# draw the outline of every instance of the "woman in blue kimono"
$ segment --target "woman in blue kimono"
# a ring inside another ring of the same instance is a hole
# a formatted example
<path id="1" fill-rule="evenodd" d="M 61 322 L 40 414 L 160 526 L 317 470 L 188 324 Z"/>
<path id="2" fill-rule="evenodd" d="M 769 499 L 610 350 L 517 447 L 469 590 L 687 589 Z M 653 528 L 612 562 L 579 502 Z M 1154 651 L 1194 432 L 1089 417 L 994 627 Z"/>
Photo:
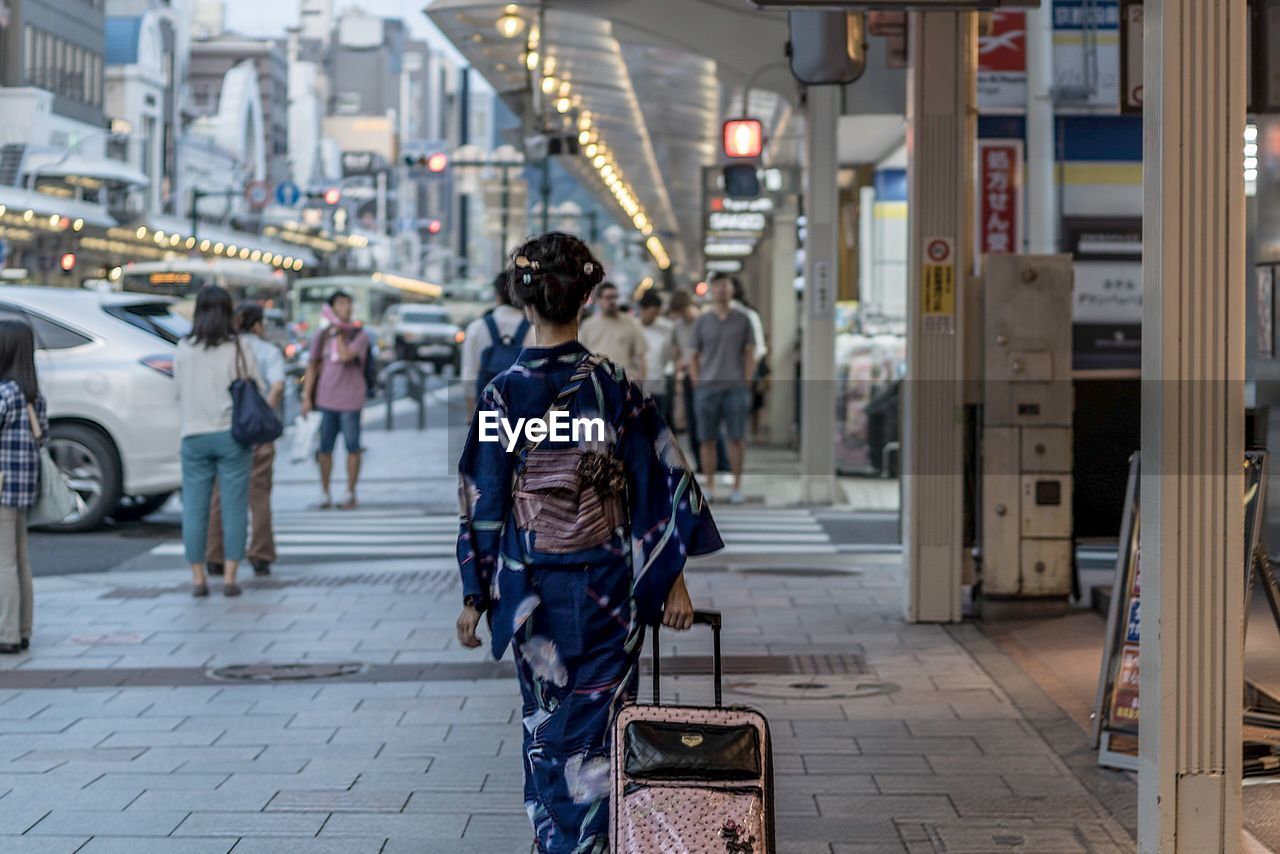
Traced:
<path id="1" fill-rule="evenodd" d="M 644 627 L 657 622 L 682 631 L 692 624 L 693 608 L 682 576 L 686 557 L 717 551 L 724 546 L 695 481 L 653 401 L 616 366 L 588 352 L 577 340 L 579 312 L 605 273 L 586 245 L 573 236 L 552 232 L 533 239 L 513 253 L 511 293 L 535 327 L 535 342 L 482 392 L 459 466 L 461 520 L 458 553 L 465 602 L 456 629 L 463 647 L 480 647 L 476 632 L 482 613 L 488 616 L 494 659 L 512 645 L 523 699 L 524 800 L 541 854 L 602 854 L 609 850 L 610 726 L 617 709 L 635 698 Z M 557 410 L 572 419 L 599 419 L 574 438 L 521 433 L 518 419 L 553 420 Z"/>

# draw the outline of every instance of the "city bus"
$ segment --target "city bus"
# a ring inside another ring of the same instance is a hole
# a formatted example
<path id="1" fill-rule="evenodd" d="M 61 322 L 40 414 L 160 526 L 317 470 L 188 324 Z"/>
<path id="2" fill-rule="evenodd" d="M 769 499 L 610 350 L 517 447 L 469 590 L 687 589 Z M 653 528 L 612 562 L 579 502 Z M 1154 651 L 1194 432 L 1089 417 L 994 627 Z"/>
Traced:
<path id="1" fill-rule="evenodd" d="M 120 286 L 124 292 L 178 298 L 177 310 L 189 316 L 194 308 L 195 295 L 201 287 L 212 284 L 221 286 L 230 292 L 233 302 L 252 301 L 260 302 L 268 309 L 282 309 L 286 307 L 290 281 L 284 271 L 259 263 L 237 259 L 177 258 L 163 261 L 134 263 L 122 268 Z"/>

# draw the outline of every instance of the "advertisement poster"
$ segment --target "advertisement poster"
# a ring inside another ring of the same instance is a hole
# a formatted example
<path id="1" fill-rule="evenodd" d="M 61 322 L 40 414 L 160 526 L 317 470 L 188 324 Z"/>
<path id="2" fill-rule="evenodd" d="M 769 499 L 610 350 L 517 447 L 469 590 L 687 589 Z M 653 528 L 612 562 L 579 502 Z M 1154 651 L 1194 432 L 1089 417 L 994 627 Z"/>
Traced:
<path id="1" fill-rule="evenodd" d="M 983 113 L 1024 113 L 1027 99 L 1026 15 L 1024 11 L 1000 11 L 992 12 L 991 34 L 979 36 L 978 52 L 977 94 L 979 110 Z"/>
<path id="2" fill-rule="evenodd" d="M 1021 234 L 1022 202 L 1021 198 L 1023 146 L 1021 140 L 980 140 L 978 144 L 978 172 L 979 188 L 977 197 L 978 211 L 977 226 L 978 256 L 989 254 L 1010 254 L 1019 251 Z"/>

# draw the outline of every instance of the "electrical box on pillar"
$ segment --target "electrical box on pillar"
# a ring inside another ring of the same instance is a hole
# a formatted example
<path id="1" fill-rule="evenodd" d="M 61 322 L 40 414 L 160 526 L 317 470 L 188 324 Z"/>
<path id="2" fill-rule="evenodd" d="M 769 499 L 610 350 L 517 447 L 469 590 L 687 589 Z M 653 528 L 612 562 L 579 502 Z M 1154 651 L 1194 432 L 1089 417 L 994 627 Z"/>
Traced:
<path id="1" fill-rule="evenodd" d="M 983 617 L 1020 615 L 1065 607 L 1072 588 L 1072 269 L 1070 256 L 987 255 L 985 259 L 984 296 L 982 457 L 981 476 L 981 568 Z"/>
<path id="2" fill-rule="evenodd" d="M 807 85 L 848 84 L 857 80 L 864 72 L 866 61 L 866 49 L 863 14 L 843 11 L 795 11 L 788 15 L 790 36 L 788 44 L 788 53 L 792 73 L 798 81 Z"/>

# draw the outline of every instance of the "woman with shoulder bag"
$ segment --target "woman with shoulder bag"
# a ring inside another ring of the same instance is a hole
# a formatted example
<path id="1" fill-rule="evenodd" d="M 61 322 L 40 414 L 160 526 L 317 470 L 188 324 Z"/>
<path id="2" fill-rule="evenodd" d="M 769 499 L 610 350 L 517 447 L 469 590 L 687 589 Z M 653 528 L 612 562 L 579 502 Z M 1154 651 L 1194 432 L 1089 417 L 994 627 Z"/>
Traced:
<path id="1" fill-rule="evenodd" d="M 39 497 L 40 445 L 47 433 L 46 403 L 39 390 L 34 359 L 35 342 L 31 326 L 19 320 L 0 320 L 0 654 L 15 654 L 29 647 L 33 621 L 33 590 L 27 543 L 27 513 Z"/>
<path id="2" fill-rule="evenodd" d="M 194 597 L 208 596 L 205 556 L 211 499 L 215 478 L 220 488 L 224 554 L 224 596 L 238 596 L 241 591 L 236 581 L 239 562 L 244 559 L 247 539 L 249 486 L 253 448 L 236 441 L 232 433 L 233 400 L 231 386 L 237 379 L 248 380 L 263 388 L 254 351 L 234 334 L 232 298 L 225 289 L 212 285 L 201 288 L 197 295 L 191 335 L 179 342 L 174 369 L 180 408 L 184 555 L 192 570 Z"/>
<path id="3" fill-rule="evenodd" d="M 604 275 L 603 267 L 579 238 L 555 232 L 531 240 L 513 254 L 510 294 L 534 326 L 536 346 L 526 346 L 515 364 L 497 376 L 482 393 L 459 466 L 461 521 L 458 549 L 464 599 L 456 633 L 462 647 L 479 648 L 478 623 L 487 611 L 495 659 L 512 645 L 523 699 L 524 799 L 541 854 L 600 854 L 608 851 L 609 725 L 618 708 L 635 697 L 643 627 L 658 620 L 675 629 L 690 627 L 694 611 L 682 576 L 686 557 L 722 549 L 722 540 L 672 434 L 651 399 L 617 367 L 586 350 L 577 339 L 579 311 Z M 528 433 L 513 445 L 492 423 L 518 425 L 520 420 L 590 425 L 569 437 Z"/>

